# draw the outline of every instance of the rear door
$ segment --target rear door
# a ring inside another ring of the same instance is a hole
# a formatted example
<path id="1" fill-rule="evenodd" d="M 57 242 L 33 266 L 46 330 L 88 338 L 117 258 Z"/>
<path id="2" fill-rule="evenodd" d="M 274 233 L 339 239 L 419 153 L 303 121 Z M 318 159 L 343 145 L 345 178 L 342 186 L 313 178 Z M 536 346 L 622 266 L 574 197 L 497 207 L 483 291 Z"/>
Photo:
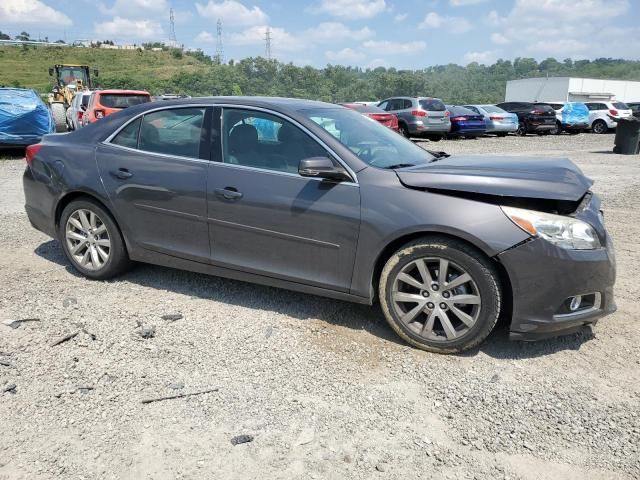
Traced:
<path id="1" fill-rule="evenodd" d="M 208 173 L 208 190 L 207 195 L 211 261 L 214 265 L 299 283 L 347 292 L 350 286 L 360 223 L 360 193 L 358 185 L 352 182 L 336 183 L 300 176 L 296 170 L 301 159 L 319 156 L 330 156 L 329 152 L 311 136 L 279 115 L 235 107 L 222 109 L 222 146 L 216 145 Z"/>
<path id="2" fill-rule="evenodd" d="M 182 108 L 170 108 L 148 113 L 127 125 L 110 141 L 97 145 L 96 156 L 101 177 L 121 226 L 130 242 L 142 249 L 207 263 L 209 259 L 209 247 L 206 208 L 206 187 L 209 147 L 205 140 L 207 107 L 186 107 Z"/>

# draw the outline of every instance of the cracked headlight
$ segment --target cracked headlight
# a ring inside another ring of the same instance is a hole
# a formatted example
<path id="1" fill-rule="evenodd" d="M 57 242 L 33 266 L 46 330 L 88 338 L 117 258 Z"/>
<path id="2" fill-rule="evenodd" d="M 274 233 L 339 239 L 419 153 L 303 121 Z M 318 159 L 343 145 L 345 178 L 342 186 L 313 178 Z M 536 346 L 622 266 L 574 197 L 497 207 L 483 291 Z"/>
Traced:
<path id="1" fill-rule="evenodd" d="M 511 207 L 501 206 L 502 211 L 519 227 L 533 236 L 538 236 L 561 248 L 583 250 L 601 248 L 601 244 L 596 232 L 591 225 L 583 221 L 570 217 Z"/>

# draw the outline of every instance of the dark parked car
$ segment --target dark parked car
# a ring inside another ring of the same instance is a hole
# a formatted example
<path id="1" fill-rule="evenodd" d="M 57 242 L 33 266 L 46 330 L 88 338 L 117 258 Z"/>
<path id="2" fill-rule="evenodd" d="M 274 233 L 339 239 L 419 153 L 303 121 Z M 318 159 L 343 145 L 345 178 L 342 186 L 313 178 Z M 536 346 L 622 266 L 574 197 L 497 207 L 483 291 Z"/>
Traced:
<path id="1" fill-rule="evenodd" d="M 469 109 L 461 106 L 446 106 L 450 114 L 451 126 L 451 130 L 449 136 L 470 138 L 485 134 L 487 129 L 484 116 Z"/>
<path id="2" fill-rule="evenodd" d="M 631 110 L 634 117 L 639 118 L 640 118 L 640 102 L 628 102 L 627 104 L 628 106 Z"/>
<path id="3" fill-rule="evenodd" d="M 556 129 L 556 112 L 547 104 L 541 103 L 519 102 L 506 102 L 495 105 L 508 112 L 517 114 L 519 121 L 518 130 L 515 132 L 519 135 L 525 135 L 529 133 L 547 134 Z"/>
<path id="4" fill-rule="evenodd" d="M 367 105 L 360 103 L 341 103 L 339 104 L 345 107 L 354 110 L 380 123 L 397 132 L 399 132 L 398 119 L 395 114 L 386 112 L 383 110 L 373 105 Z"/>
<path id="5" fill-rule="evenodd" d="M 320 102 L 254 97 L 224 97 L 179 100 L 133 106 L 73 133 L 46 136 L 41 143 L 27 148 L 24 182 L 26 212 L 34 227 L 58 239 L 70 263 L 88 279 L 108 279 L 125 271 L 132 261 L 146 262 L 306 292 L 366 304 L 379 300 L 387 321 L 400 336 L 413 346 L 437 352 L 456 352 L 476 346 L 492 331 L 501 312 L 509 319 L 512 338 L 534 339 L 576 330 L 615 310 L 613 291 L 615 272 L 613 248 L 603 223 L 599 197 L 590 191 L 592 181 L 567 159 L 433 155 L 385 127 L 349 109 Z"/>
<path id="6" fill-rule="evenodd" d="M 398 120 L 400 132 L 407 138 L 414 137 L 422 137 L 434 141 L 438 141 L 450 131 L 451 123 L 450 125 L 449 114 L 443 102 L 439 98 L 425 97 L 395 97 L 383 100 L 377 106 L 386 111 L 394 113 L 398 116 Z"/>

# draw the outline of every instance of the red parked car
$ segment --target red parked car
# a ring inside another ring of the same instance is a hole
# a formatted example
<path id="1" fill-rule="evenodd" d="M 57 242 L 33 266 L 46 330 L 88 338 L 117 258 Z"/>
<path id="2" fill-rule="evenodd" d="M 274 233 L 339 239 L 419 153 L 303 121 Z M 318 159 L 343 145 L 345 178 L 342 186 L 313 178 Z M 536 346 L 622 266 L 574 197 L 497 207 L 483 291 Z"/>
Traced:
<path id="1" fill-rule="evenodd" d="M 387 112 L 376 106 L 359 103 L 341 103 L 339 104 L 345 107 L 357 111 L 362 114 L 377 121 L 395 131 L 399 132 L 398 120 L 397 115 Z"/>
<path id="2" fill-rule="evenodd" d="M 149 102 L 151 101 L 151 97 L 149 93 L 145 91 L 129 90 L 99 90 L 92 93 L 85 113 L 82 120 L 83 125 L 93 123 L 109 115 L 127 107 Z"/>

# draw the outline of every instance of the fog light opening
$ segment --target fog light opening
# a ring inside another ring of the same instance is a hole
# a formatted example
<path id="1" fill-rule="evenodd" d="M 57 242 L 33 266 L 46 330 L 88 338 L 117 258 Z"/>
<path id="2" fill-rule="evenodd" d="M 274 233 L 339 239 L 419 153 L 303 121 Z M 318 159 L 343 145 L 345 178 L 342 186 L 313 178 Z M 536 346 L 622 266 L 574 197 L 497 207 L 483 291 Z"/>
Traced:
<path id="1" fill-rule="evenodd" d="M 580 307 L 582 303 L 582 297 L 583 296 L 579 295 L 572 298 L 570 304 L 569 309 L 570 307 L 570 311 L 574 312 L 578 310 Z"/>

